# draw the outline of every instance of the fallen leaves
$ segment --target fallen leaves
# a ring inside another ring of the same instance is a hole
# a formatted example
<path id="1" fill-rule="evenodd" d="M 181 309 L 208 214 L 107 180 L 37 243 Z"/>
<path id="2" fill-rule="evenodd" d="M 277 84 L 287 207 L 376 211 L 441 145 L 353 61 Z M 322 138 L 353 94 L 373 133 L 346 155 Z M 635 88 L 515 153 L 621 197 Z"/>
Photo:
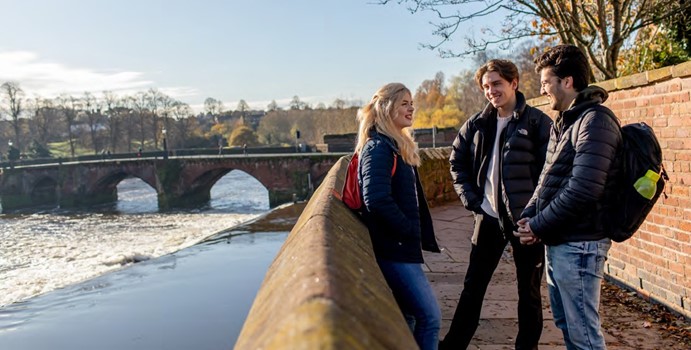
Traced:
<path id="1" fill-rule="evenodd" d="M 634 291 L 625 290 L 615 285 L 608 282 L 604 282 L 602 287 L 601 302 L 603 307 L 607 307 L 607 311 L 616 314 L 612 315 L 612 319 L 617 319 L 617 313 L 623 314 L 627 313 L 642 316 L 638 324 L 643 328 L 653 330 L 661 334 L 661 338 L 669 340 L 675 344 L 667 349 L 691 349 L 691 321 L 686 319 L 682 316 L 671 311 L 659 304 L 640 296 Z M 609 320 L 606 326 L 612 329 L 623 330 L 621 325 L 614 324 Z"/>

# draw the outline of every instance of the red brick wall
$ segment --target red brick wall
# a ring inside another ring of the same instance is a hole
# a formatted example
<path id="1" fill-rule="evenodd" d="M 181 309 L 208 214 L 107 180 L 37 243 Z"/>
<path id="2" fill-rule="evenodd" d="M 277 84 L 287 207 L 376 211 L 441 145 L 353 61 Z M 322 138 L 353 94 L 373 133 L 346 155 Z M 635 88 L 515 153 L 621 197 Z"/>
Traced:
<path id="1" fill-rule="evenodd" d="M 662 147 L 664 166 L 670 178 L 665 190 L 667 197 L 662 196 L 645 222 L 633 238 L 623 243 L 614 243 L 606 267 L 606 272 L 610 278 L 691 318 L 691 118 L 691 61 L 679 65 L 597 83 L 611 93 L 605 104 L 611 108 L 624 124 L 642 121 L 653 127 Z M 530 100 L 530 104 L 547 111 L 549 107 L 545 98 Z M 554 117 L 555 112 L 547 112 Z"/>

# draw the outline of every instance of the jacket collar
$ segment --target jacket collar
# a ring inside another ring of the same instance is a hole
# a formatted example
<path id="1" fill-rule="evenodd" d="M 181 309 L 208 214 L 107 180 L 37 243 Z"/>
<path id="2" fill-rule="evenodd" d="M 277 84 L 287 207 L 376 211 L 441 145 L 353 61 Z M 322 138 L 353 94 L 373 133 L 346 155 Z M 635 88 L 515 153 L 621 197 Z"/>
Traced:
<path id="1" fill-rule="evenodd" d="M 517 90 L 516 91 L 516 105 L 512 114 L 511 118 L 514 120 L 518 120 L 525 110 L 527 105 L 525 97 L 523 93 Z M 481 114 L 479 119 L 484 126 L 492 120 L 496 120 L 497 116 L 497 110 L 491 103 L 487 103 Z"/>
<path id="2" fill-rule="evenodd" d="M 387 144 L 392 148 L 394 152 L 399 153 L 399 150 L 395 140 L 390 137 L 389 136 L 379 132 L 376 129 L 376 127 L 372 127 L 369 131 L 367 136 L 371 139 L 376 139 L 386 143 Z"/>
<path id="3" fill-rule="evenodd" d="M 607 91 L 600 87 L 595 85 L 591 85 L 579 92 L 574 100 L 568 110 L 561 112 L 558 119 L 563 119 L 563 123 L 569 124 L 576 120 L 581 114 L 592 106 L 604 103 L 608 97 Z"/>

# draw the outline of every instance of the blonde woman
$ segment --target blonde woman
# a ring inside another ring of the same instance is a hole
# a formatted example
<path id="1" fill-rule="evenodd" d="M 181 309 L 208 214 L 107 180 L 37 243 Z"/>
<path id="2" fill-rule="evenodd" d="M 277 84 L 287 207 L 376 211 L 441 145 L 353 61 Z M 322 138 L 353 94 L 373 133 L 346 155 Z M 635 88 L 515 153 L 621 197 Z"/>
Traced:
<path id="1" fill-rule="evenodd" d="M 370 102 L 358 111 L 359 130 L 356 151 L 359 155 L 359 176 L 364 204 L 363 219 L 368 227 L 376 259 L 383 274 L 395 297 L 397 302 L 411 329 L 420 349 L 437 349 L 441 319 L 440 310 L 431 286 L 422 269 L 423 258 L 422 249 L 439 252 L 427 203 L 419 181 L 417 170 L 420 160 L 415 143 L 407 128 L 412 127 L 414 107 L 410 90 L 400 83 L 390 83 L 379 89 Z M 391 174 L 395 163 L 395 173 Z"/>

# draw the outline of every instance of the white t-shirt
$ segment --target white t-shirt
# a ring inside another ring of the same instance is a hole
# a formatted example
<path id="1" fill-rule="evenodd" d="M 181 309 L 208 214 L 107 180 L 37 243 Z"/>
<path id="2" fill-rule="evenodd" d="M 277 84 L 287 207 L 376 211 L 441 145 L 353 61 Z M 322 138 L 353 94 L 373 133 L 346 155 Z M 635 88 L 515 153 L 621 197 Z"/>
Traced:
<path id="1" fill-rule="evenodd" d="M 511 117 L 497 117 L 497 129 L 494 141 L 493 151 L 491 155 L 484 190 L 484 198 L 481 207 L 487 214 L 495 218 L 498 218 L 498 213 L 499 189 L 498 187 L 500 182 L 499 175 L 499 167 L 501 154 L 500 135 L 507 125 Z"/>

